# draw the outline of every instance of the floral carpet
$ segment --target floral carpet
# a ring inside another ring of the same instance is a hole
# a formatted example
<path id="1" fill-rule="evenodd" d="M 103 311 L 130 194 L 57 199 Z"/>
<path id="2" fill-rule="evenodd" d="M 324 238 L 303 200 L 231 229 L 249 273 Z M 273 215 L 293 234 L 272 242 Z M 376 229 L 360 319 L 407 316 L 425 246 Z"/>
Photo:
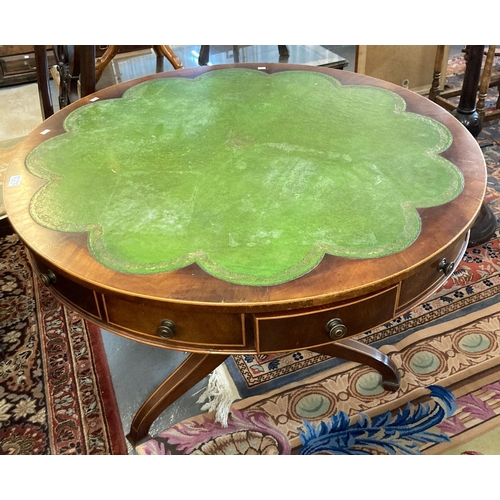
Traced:
<path id="1" fill-rule="evenodd" d="M 0 238 L 0 455 L 93 455 L 128 454 L 99 329 L 63 307 L 34 276 L 24 248 L 18 237 L 11 232 Z"/>
<path id="2" fill-rule="evenodd" d="M 137 454 L 441 454 L 454 454 L 453 450 L 479 435 L 492 431 L 500 421 L 500 230 L 488 242 L 468 250 L 459 266 L 447 283 L 423 304 L 387 324 L 358 336 L 358 340 L 377 347 L 391 358 L 401 370 L 401 387 L 394 393 L 385 391 L 380 384 L 380 375 L 371 368 L 301 350 L 285 355 L 235 356 L 226 362 L 226 367 L 240 397 L 233 404 L 227 428 L 216 422 L 213 412 L 204 413 L 176 424 L 136 447 Z M 500 215 L 500 123 L 496 120 L 487 123 L 478 137 L 488 167 L 488 184 L 485 200 L 499 219 Z M 491 445 L 488 453 L 500 453 L 500 441 Z M 466 450 L 461 453 L 480 454 L 481 450 Z M 459 72 L 451 73 L 450 80 Z"/>

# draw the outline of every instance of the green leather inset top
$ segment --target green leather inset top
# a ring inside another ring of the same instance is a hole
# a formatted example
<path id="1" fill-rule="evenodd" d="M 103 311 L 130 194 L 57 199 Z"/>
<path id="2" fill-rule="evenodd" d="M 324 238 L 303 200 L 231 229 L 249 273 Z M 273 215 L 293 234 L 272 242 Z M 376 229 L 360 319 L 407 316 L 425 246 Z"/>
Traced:
<path id="1" fill-rule="evenodd" d="M 306 71 L 285 71 L 270 75 L 257 70 L 236 68 L 212 71 L 194 79 L 178 77 L 155 79 L 133 86 L 121 98 L 94 102 L 72 112 L 65 121 L 66 133 L 43 142 L 27 156 L 27 169 L 48 181 L 32 198 L 31 215 L 39 224 L 60 231 L 88 231 L 88 245 L 93 256 L 105 266 L 126 273 L 157 273 L 176 269 L 195 262 L 211 274 L 223 280 L 245 285 L 272 285 L 295 279 L 313 269 L 326 253 L 353 258 L 381 257 L 407 248 L 419 235 L 421 222 L 416 208 L 444 204 L 458 195 L 464 186 L 460 170 L 438 154 L 448 148 L 453 137 L 447 128 L 432 119 L 405 111 L 405 101 L 393 92 L 370 86 L 344 86 L 328 75 Z"/>

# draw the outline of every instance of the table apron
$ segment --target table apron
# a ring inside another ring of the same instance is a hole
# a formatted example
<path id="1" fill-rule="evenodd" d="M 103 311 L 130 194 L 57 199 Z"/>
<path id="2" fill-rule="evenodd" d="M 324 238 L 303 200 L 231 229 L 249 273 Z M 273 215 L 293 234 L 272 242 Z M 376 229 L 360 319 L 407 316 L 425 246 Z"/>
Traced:
<path id="1" fill-rule="evenodd" d="M 232 354 L 285 352 L 302 349 L 310 349 L 332 343 L 341 338 L 355 336 L 384 324 L 423 300 L 444 283 L 459 263 L 466 249 L 468 238 L 468 232 L 465 237 L 458 238 L 445 249 L 418 267 L 415 273 L 395 284 L 367 295 L 344 301 L 306 308 L 263 313 L 244 311 L 222 313 L 210 307 L 181 305 L 174 303 L 106 292 L 91 288 L 50 267 L 44 259 L 33 253 L 29 253 L 35 271 L 56 297 L 70 308 L 105 329 L 120 335 L 147 344 L 179 351 Z M 332 319 L 342 325 L 343 335 L 332 339 L 328 325 Z M 172 335 L 165 336 L 165 328 L 160 328 L 165 321 L 173 326 Z M 439 267 L 443 260 L 449 264 L 447 274 Z"/>

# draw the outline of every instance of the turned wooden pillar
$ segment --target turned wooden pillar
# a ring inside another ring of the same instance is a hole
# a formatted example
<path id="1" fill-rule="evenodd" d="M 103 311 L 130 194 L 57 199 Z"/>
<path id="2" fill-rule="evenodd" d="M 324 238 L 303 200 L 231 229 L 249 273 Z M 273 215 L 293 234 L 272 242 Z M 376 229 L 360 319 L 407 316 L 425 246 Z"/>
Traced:
<path id="1" fill-rule="evenodd" d="M 476 108 L 476 103 L 481 72 L 482 63 L 485 46 L 468 46 L 467 51 L 467 61 L 462 90 L 459 103 L 457 109 L 452 113 L 469 131 L 474 137 L 478 136 L 482 129 L 481 117 Z M 471 230 L 469 246 L 476 246 L 489 241 L 494 234 L 497 226 L 497 221 L 489 206 L 483 202 L 476 220 Z"/>
<path id="2" fill-rule="evenodd" d="M 469 131 L 476 138 L 481 130 L 481 120 L 476 108 L 476 102 L 481 70 L 483 56 L 485 46 L 468 46 L 467 53 L 467 60 L 462 89 L 458 106 L 452 113 Z"/>

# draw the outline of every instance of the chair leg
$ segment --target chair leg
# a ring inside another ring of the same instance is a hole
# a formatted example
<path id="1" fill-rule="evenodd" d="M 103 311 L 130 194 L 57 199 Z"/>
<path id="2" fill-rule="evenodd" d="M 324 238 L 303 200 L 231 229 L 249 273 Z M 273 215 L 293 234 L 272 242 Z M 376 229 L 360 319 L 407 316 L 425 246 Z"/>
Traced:
<path id="1" fill-rule="evenodd" d="M 482 120 L 484 119 L 485 110 L 484 112 L 485 101 L 488 91 L 490 83 L 490 80 L 494 57 L 495 57 L 495 51 L 496 47 L 494 45 L 490 45 L 488 49 L 486 59 L 483 70 L 481 74 L 480 82 L 479 84 L 478 99 L 476 108 Z"/>
<path id="2" fill-rule="evenodd" d="M 38 91 L 43 121 L 54 114 L 54 110 L 50 88 L 50 82 L 47 55 L 47 50 L 45 45 L 35 45 L 34 47 L 36 70 L 36 74 L 38 87 Z"/>
<path id="3" fill-rule="evenodd" d="M 440 93 L 440 82 L 444 56 L 444 50 L 446 46 L 442 45 L 437 46 L 434 68 L 433 79 L 432 84 L 429 95 L 429 99 L 434 102 L 435 102 Z"/>
<path id="4" fill-rule="evenodd" d="M 100 79 L 103 72 L 113 58 L 115 57 L 119 50 L 119 45 L 109 45 L 105 51 L 103 55 L 95 60 L 95 71 L 96 77 L 95 75 L 96 84 Z"/>
<path id="5" fill-rule="evenodd" d="M 167 58 L 175 70 L 176 69 L 183 69 L 183 65 L 181 61 L 177 55 L 173 51 L 170 46 L 166 45 L 154 45 L 153 48 L 157 55 L 161 54 Z"/>
<path id="6" fill-rule="evenodd" d="M 290 55 L 289 49 L 288 49 L 287 45 L 278 45 L 278 48 L 280 57 L 289 57 Z"/>
<path id="7" fill-rule="evenodd" d="M 93 94 L 96 90 L 96 84 L 95 49 L 95 45 L 86 45 L 84 46 L 78 46 L 80 51 L 80 97 L 84 97 L 88 95 Z"/>
<path id="8" fill-rule="evenodd" d="M 202 45 L 200 48 L 199 58 L 198 59 L 198 63 L 200 66 L 204 66 L 208 64 L 209 58 L 210 45 Z"/>
<path id="9" fill-rule="evenodd" d="M 63 71 L 61 80 L 64 90 L 64 94 L 66 101 L 66 105 L 77 101 L 80 97 L 78 85 L 80 79 L 81 69 L 81 62 L 80 57 L 81 55 L 80 46 L 70 45 L 64 45 L 62 48 L 65 63 L 62 67 Z"/>

